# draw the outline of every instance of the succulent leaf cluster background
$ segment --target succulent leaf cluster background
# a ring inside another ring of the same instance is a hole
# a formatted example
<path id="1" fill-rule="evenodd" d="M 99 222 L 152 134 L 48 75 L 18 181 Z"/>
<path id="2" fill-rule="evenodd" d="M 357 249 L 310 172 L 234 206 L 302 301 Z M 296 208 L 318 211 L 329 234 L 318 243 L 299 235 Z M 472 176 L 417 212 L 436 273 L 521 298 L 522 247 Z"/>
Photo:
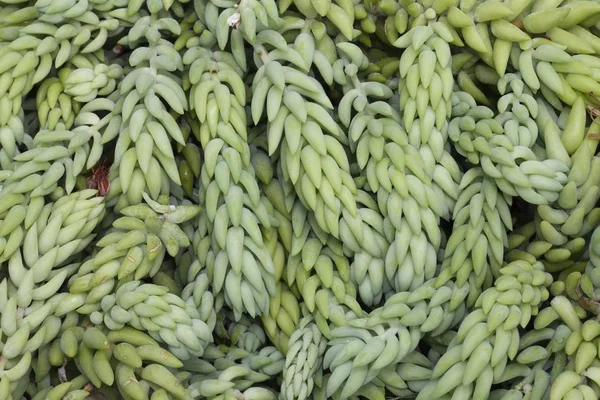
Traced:
<path id="1" fill-rule="evenodd" d="M 0 0 L 0 400 L 118 399 L 133 400 L 383 400 L 387 399 L 448 400 L 596 400 L 600 398 L 600 173 L 600 0 Z"/>

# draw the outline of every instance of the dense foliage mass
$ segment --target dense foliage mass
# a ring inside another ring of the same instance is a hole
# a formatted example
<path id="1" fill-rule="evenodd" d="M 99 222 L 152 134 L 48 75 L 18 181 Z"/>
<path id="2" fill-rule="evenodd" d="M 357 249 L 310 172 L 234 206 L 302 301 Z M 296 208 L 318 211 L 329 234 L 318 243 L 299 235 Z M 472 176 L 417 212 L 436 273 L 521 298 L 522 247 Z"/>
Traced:
<path id="1" fill-rule="evenodd" d="M 600 398 L 600 156 L 596 156 L 600 127 L 600 0 L 591 0 L 45 0 L 0 0 L 0 400 L 119 399 L 303 400 L 308 399 L 587 400 Z"/>

